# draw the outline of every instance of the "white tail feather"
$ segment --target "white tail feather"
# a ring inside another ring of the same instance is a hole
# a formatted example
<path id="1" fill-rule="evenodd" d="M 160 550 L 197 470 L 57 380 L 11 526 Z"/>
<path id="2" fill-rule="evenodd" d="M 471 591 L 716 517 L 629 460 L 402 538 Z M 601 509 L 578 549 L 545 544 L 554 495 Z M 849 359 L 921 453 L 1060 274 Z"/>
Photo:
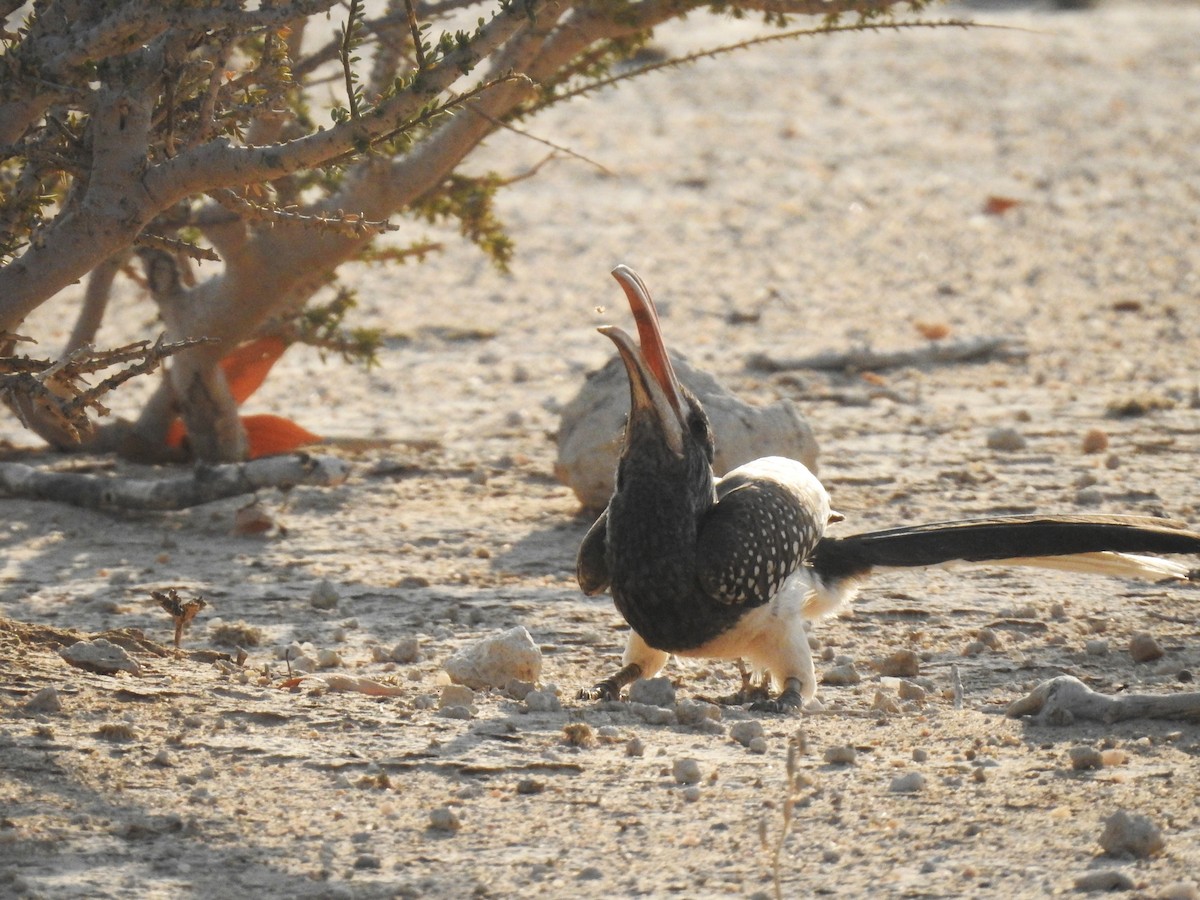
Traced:
<path id="1" fill-rule="evenodd" d="M 1123 578 L 1138 578 L 1154 580 L 1174 579 L 1187 580 L 1191 571 L 1188 566 L 1176 561 L 1153 556 L 1104 551 L 1090 553 L 1056 556 L 1012 558 L 975 563 L 970 565 L 1025 566 L 1088 574 L 1105 575 Z"/>

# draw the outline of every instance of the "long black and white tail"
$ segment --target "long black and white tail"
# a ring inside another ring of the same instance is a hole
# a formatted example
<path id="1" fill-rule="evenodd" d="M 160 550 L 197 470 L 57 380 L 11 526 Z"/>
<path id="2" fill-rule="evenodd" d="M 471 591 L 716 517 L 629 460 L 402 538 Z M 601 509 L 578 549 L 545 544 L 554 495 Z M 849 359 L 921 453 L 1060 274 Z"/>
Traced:
<path id="1" fill-rule="evenodd" d="M 864 576 L 875 569 L 935 566 L 954 562 L 1030 566 L 1130 578 L 1200 580 L 1200 569 L 1149 554 L 1177 554 L 1200 555 L 1200 533 L 1188 530 L 1184 524 L 1172 520 L 1127 516 L 1029 515 L 955 521 L 889 529 L 838 538 L 822 538 L 810 561 L 814 571 L 825 583 Z"/>

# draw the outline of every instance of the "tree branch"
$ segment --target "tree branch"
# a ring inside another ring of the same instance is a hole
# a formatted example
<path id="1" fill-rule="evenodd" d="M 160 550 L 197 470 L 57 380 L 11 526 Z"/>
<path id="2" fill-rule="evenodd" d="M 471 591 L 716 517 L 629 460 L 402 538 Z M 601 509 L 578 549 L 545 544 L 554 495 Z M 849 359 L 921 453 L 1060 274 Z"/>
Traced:
<path id="1" fill-rule="evenodd" d="M 178 510 L 270 488 L 287 489 L 297 486 L 334 486 L 344 482 L 349 472 L 349 465 L 337 457 L 295 454 L 264 458 L 244 463 L 198 467 L 186 475 L 154 479 L 107 477 L 75 472 L 44 471 L 22 463 L 0 462 L 0 490 L 9 496 L 35 500 L 48 500 L 91 509 L 155 510 L 159 511 Z"/>

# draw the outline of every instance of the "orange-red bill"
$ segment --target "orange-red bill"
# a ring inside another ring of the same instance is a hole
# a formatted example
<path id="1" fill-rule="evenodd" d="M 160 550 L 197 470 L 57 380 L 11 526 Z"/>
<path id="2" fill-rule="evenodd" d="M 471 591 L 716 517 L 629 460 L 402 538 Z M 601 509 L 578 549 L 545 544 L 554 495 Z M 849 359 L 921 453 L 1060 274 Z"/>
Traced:
<path id="1" fill-rule="evenodd" d="M 649 292 L 641 278 L 632 269 L 620 264 L 611 272 L 625 293 L 635 320 L 639 336 L 641 353 L 646 365 L 663 391 L 677 416 L 683 417 L 683 403 L 677 380 L 662 337 L 658 315 Z"/>

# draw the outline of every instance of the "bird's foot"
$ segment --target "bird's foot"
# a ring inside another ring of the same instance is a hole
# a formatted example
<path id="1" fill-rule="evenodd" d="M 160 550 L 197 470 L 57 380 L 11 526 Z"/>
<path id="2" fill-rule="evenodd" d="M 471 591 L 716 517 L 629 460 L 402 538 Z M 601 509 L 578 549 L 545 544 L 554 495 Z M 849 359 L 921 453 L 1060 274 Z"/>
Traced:
<path id="1" fill-rule="evenodd" d="M 777 697 L 754 702 L 750 707 L 752 711 L 766 712 L 780 714 L 791 714 L 803 708 L 804 702 L 800 680 L 796 678 L 787 678 L 784 689 Z"/>
<path id="2" fill-rule="evenodd" d="M 612 686 L 609 682 L 609 680 L 605 680 L 590 688 L 583 688 L 578 691 L 577 698 L 582 701 L 611 701 L 620 699 L 620 689 Z"/>
<path id="3" fill-rule="evenodd" d="M 577 699 L 593 701 L 610 701 L 619 700 L 622 688 L 641 677 L 642 667 L 634 662 L 624 666 L 615 674 L 599 682 L 591 688 L 580 689 Z"/>

